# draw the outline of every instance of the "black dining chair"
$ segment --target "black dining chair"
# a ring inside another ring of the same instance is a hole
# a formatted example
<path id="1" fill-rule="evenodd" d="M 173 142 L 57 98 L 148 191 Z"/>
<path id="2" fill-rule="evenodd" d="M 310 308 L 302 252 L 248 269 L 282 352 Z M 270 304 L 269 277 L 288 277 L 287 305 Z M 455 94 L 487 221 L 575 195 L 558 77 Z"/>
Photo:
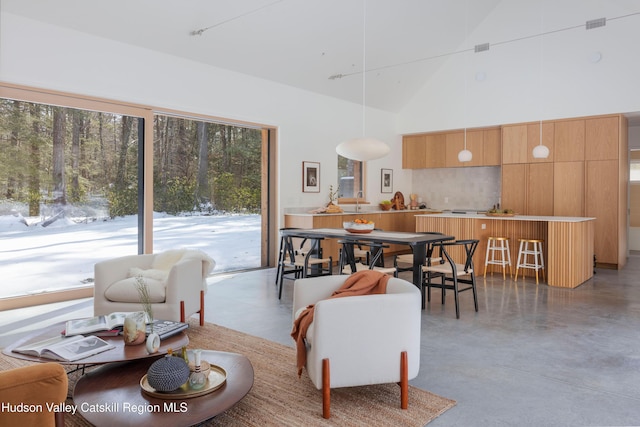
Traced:
<path id="1" fill-rule="evenodd" d="M 479 240 L 469 239 L 438 243 L 433 246 L 440 249 L 443 259 L 443 263 L 436 263 L 423 267 L 424 277 L 422 285 L 422 299 L 423 310 L 425 307 L 424 293 L 426 288 L 428 302 L 431 298 L 431 288 L 438 288 L 442 290 L 441 297 L 442 304 L 445 304 L 445 294 L 447 289 L 453 290 L 456 310 L 456 318 L 460 318 L 459 299 L 459 293 L 464 291 L 471 290 L 473 294 L 475 311 L 478 312 L 478 304 L 475 274 L 473 262 L 473 256 L 478 246 Z M 456 263 L 451 254 L 455 248 L 463 249 L 457 253 L 464 261 L 464 263 Z M 433 279 L 437 277 L 441 279 L 441 283 L 435 283 Z M 460 284 L 467 285 L 460 288 Z"/>

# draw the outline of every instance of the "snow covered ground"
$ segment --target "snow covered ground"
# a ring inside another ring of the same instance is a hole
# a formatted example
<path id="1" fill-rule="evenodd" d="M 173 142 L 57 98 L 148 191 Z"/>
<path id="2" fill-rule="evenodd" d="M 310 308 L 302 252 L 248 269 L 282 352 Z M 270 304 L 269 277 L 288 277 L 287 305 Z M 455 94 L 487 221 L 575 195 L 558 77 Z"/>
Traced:
<path id="1" fill-rule="evenodd" d="M 137 217 L 133 216 L 83 223 L 77 223 L 68 219 L 59 220 L 46 227 L 39 225 L 29 225 L 33 219 L 3 214 L 0 218 L 0 298 L 87 286 L 93 280 L 93 266 L 97 261 L 137 253 Z M 210 255 L 216 262 L 215 273 L 260 267 L 261 239 L 261 216 L 257 215 L 173 216 L 164 214 L 154 214 L 154 252 L 182 248 L 199 249 Z"/>

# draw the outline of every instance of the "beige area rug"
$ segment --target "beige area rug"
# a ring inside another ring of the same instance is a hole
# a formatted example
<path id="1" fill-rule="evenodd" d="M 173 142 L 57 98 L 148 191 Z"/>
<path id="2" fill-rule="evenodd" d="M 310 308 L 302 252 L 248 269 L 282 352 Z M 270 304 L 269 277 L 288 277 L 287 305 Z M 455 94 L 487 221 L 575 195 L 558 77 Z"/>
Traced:
<path id="1" fill-rule="evenodd" d="M 231 409 L 202 425 L 213 426 L 254 426 L 258 427 L 279 426 L 423 426 L 456 404 L 455 401 L 409 386 L 409 408 L 405 410 L 400 409 L 400 387 L 394 384 L 335 389 L 331 391 L 331 417 L 328 421 L 322 418 L 322 400 L 321 391 L 316 389 L 304 372 L 300 379 L 296 373 L 294 348 L 212 324 L 201 327 L 193 320 L 188 331 L 191 347 L 239 353 L 248 357 L 254 368 L 254 384 L 247 396 Z M 0 370 L 26 365 L 31 363 L 0 354 Z M 66 426 L 91 426 L 80 416 L 67 414 L 64 421 Z M 70 374 L 70 388 L 77 378 L 75 374 Z"/>

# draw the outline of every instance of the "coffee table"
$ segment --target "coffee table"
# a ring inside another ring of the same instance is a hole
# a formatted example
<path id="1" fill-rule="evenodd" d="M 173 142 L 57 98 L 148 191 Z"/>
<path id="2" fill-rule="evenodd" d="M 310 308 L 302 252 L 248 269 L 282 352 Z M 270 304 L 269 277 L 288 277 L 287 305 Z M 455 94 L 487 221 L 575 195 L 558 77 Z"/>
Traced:
<path id="1" fill-rule="evenodd" d="M 162 341 L 158 353 L 148 354 L 145 344 L 141 345 L 125 346 L 122 336 L 106 337 L 100 337 L 116 347 L 114 348 L 79 360 L 71 361 L 55 361 L 64 365 L 85 365 L 102 364 L 121 361 L 127 361 L 145 358 L 154 358 L 161 354 L 166 354 L 170 348 L 176 351 L 189 344 L 188 335 L 183 331 Z M 12 357 L 20 359 L 38 362 L 50 362 L 54 359 L 45 358 L 14 352 L 13 349 L 17 348 L 29 343 L 33 343 L 58 336 L 65 327 L 65 322 L 61 322 L 44 329 L 39 330 L 20 339 L 2 350 L 3 354 Z"/>
<path id="2" fill-rule="evenodd" d="M 78 380 L 73 393 L 73 399 L 79 413 L 91 423 L 97 426 L 131 426 L 156 425 L 189 426 L 203 422 L 229 409 L 242 399 L 251 390 L 254 379 L 254 371 L 249 359 L 240 354 L 206 350 L 202 350 L 202 359 L 226 369 L 227 379 L 222 387 L 210 393 L 197 397 L 173 400 L 163 399 L 150 396 L 142 391 L 140 381 L 155 359 L 144 359 L 128 362 L 107 364 L 87 373 Z"/>

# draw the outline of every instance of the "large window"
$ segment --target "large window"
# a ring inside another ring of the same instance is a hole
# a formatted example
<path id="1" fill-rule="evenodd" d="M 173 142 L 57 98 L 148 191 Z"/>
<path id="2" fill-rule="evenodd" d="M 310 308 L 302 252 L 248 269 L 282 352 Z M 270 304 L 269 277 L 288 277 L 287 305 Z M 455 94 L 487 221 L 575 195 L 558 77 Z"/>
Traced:
<path id="1" fill-rule="evenodd" d="M 94 262 L 116 254 L 137 253 L 139 244 L 138 233 L 139 143 L 143 120 L 135 117 L 0 98 L 0 230 L 2 234 L 0 264 L 3 275 L 3 284 L 0 288 L 0 298 L 21 296 L 91 286 Z"/>
<path id="2" fill-rule="evenodd" d="M 159 251 L 173 249 L 176 245 L 204 250 L 216 260 L 216 271 L 220 272 L 261 267 L 261 176 L 262 130 L 162 115 L 154 115 L 154 232 L 154 250 Z"/>
<path id="3" fill-rule="evenodd" d="M 185 119 L 182 112 L 154 114 L 153 108 L 0 84 L 0 269 L 3 273 L 3 284 L 0 288 L 0 310 L 60 300 L 92 296 L 94 264 L 98 261 L 119 256 L 181 248 L 201 249 L 213 257 L 217 264 L 214 273 L 241 270 L 272 265 L 275 257 L 277 203 L 269 203 L 275 196 L 275 131 L 262 126 L 220 124 L 212 118 Z"/>

